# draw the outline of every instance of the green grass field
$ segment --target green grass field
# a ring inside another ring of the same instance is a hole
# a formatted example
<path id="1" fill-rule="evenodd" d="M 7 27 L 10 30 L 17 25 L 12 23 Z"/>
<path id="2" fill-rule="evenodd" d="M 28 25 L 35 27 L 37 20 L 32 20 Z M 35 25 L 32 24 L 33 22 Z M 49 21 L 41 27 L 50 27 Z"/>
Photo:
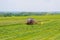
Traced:
<path id="1" fill-rule="evenodd" d="M 0 40 L 60 40 L 60 15 L 48 15 L 46 16 L 27 16 L 13 17 L 0 17 Z M 39 24 L 30 25 L 26 25 L 25 23 L 27 18 L 29 18 L 30 17 L 34 18 L 37 22 Z M 42 25 L 40 21 L 44 22 L 43 23 Z"/>

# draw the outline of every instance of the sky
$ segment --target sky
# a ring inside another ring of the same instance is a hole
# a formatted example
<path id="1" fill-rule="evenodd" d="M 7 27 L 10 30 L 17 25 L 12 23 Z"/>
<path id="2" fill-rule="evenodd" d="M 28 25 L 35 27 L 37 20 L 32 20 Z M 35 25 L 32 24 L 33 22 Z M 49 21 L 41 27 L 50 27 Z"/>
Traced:
<path id="1" fill-rule="evenodd" d="M 41 11 L 45 12 L 47 11 L 47 12 L 60 11 L 60 0 L 0 0 L 0 11 L 9 12 L 7 11 L 11 12 L 15 11 L 24 12 L 43 12 Z"/>

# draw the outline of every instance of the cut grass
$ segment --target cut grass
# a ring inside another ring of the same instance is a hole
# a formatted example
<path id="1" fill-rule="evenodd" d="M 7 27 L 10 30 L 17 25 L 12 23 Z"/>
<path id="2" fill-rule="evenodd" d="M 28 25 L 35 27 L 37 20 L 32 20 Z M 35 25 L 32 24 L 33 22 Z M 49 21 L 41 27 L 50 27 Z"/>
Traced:
<path id="1" fill-rule="evenodd" d="M 0 16 L 0 40 L 60 40 L 59 36 L 60 38 L 60 17 L 56 15 L 54 16 L 48 15 L 50 16 L 28 16 L 24 17 L 26 16 L 14 17 L 5 17 L 1 18 Z M 32 25 L 26 25 L 25 22 L 28 17 L 34 17 L 32 18 L 36 19 L 37 22 L 38 20 L 38 24 Z M 40 23 L 41 20 L 44 24 L 42 26 Z"/>

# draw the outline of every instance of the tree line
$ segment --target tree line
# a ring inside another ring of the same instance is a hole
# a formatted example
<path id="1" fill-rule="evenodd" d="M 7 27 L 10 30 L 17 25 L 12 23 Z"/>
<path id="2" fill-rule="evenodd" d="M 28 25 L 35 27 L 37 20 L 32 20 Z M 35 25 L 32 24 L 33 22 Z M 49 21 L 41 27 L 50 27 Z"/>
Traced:
<path id="1" fill-rule="evenodd" d="M 0 17 L 6 17 L 10 16 L 8 17 L 15 16 L 27 16 L 38 15 L 38 16 L 45 15 L 60 15 L 60 12 L 50 12 L 52 13 L 48 12 L 0 12 Z"/>

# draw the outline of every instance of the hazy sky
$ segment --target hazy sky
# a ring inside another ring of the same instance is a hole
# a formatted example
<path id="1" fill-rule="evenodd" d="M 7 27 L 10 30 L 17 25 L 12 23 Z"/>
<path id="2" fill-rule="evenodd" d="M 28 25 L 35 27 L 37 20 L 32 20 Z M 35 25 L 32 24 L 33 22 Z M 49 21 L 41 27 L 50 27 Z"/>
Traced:
<path id="1" fill-rule="evenodd" d="M 0 11 L 22 11 L 33 12 L 36 11 L 34 12 L 47 11 L 60 11 L 60 0 L 0 0 Z"/>

